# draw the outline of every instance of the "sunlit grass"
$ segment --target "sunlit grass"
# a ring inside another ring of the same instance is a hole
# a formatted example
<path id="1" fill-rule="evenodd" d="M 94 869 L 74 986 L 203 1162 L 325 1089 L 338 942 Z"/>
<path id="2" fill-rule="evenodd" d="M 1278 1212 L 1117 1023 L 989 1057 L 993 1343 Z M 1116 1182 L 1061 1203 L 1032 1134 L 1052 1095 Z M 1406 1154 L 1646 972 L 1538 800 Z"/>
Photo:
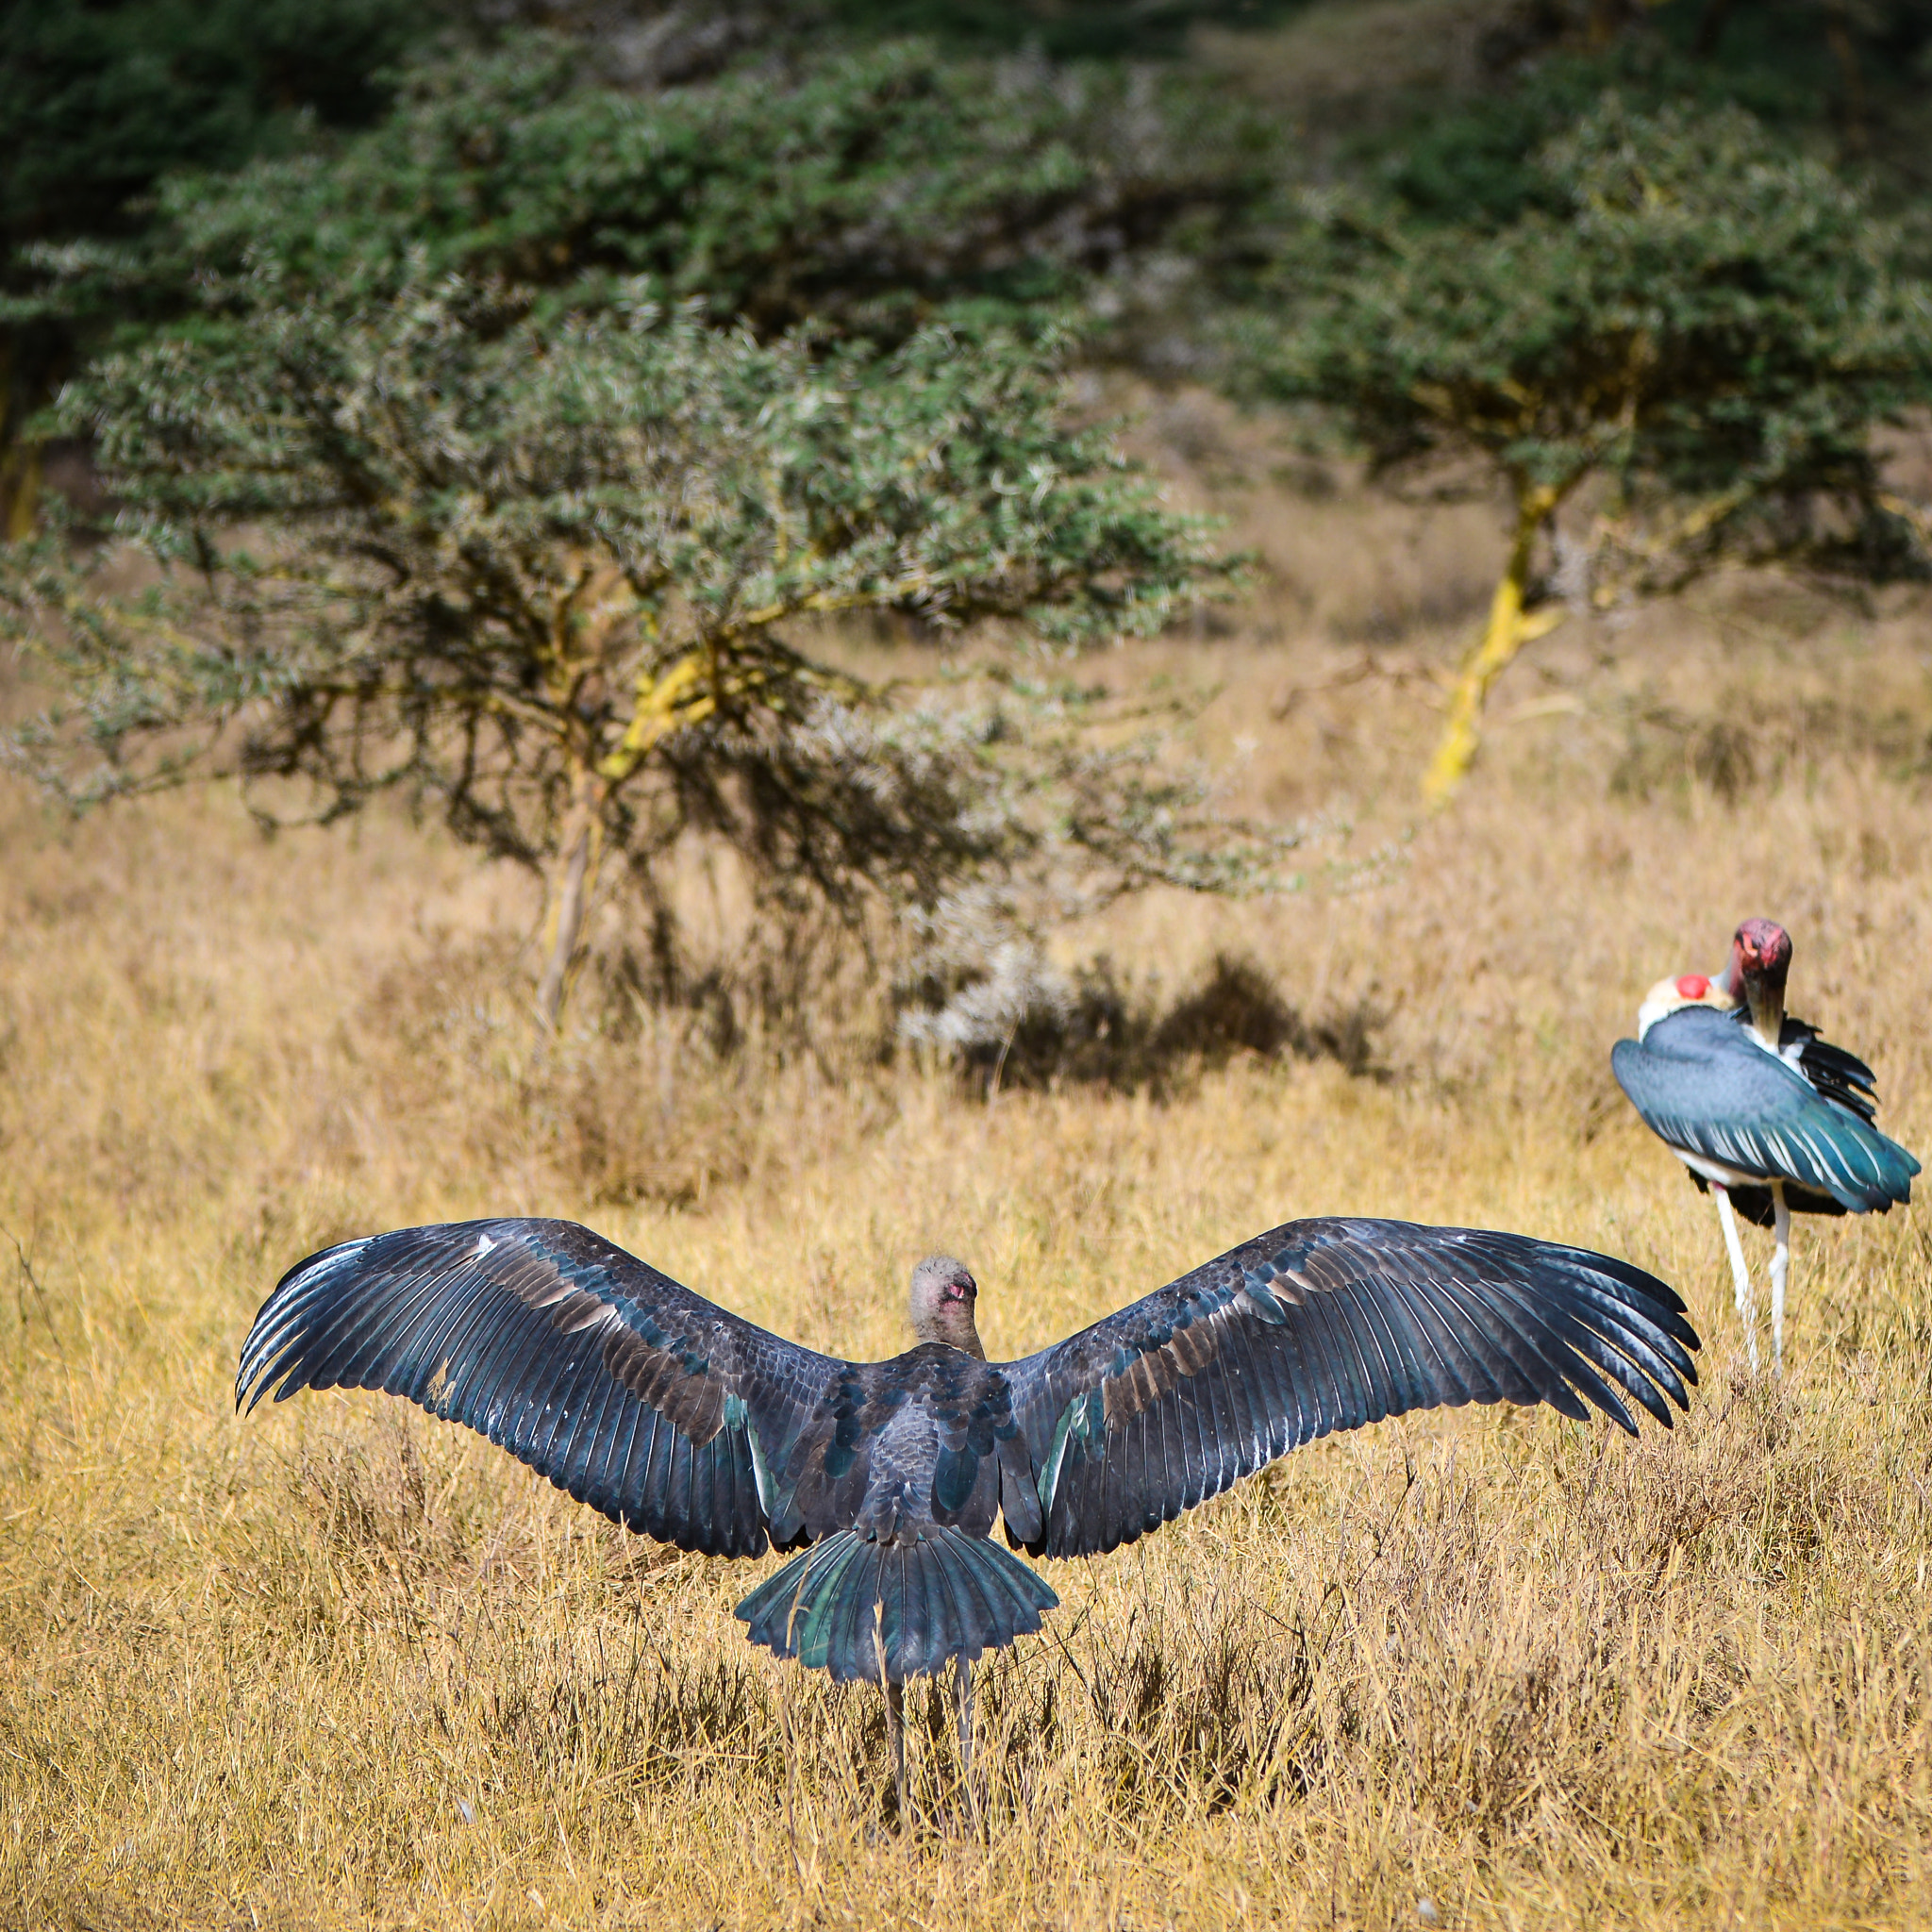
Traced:
<path id="1" fill-rule="evenodd" d="M 1610 1088 L 1606 1057 L 1644 986 L 1672 967 L 1713 964 L 1738 916 L 1774 913 L 1797 937 L 1791 1004 L 1876 1064 L 1892 1131 L 1932 1144 L 1932 941 L 1923 616 L 1832 632 L 1724 608 L 1750 640 L 1678 614 L 1620 636 L 1614 669 L 1561 633 L 1498 704 L 1524 706 L 1456 813 L 1415 833 L 1392 884 L 1263 907 L 1143 906 L 1085 939 L 1173 994 L 1222 946 L 1252 954 L 1305 1015 L 1371 1014 L 1377 1072 L 1240 1059 L 1173 1094 L 984 1091 L 861 1051 L 713 1062 L 690 1034 L 645 1014 L 534 1057 L 515 975 L 533 908 L 521 887 L 398 823 L 260 843 L 228 798 L 179 799 L 66 829 L 0 794 L 0 1925 L 324 1924 L 1411 1925 L 1425 1897 L 1444 1925 L 1870 1925 L 1922 1921 L 1932 1884 L 1932 1260 L 1920 1211 L 1800 1227 L 1783 1386 L 1746 1378 L 1713 1214 Z M 762 1573 L 630 1541 L 475 1439 L 373 1397 L 311 1396 L 238 1423 L 230 1395 L 240 1337 L 280 1271 L 346 1232 L 488 1210 L 573 1214 L 761 1322 L 841 1353 L 899 1348 L 906 1271 L 938 1244 L 972 1261 L 994 1352 L 1032 1349 L 1276 1220 L 1336 1209 L 1500 1225 L 1615 1249 L 1679 1284 L 1708 1343 L 1691 1417 L 1636 1443 L 1541 1412 L 1419 1417 L 1307 1451 L 1150 1541 L 1095 1562 L 1047 1565 L 1063 1609 L 981 1674 L 982 1842 L 966 1827 L 944 1707 L 914 1696 L 915 1830 L 889 1829 L 881 1706 L 752 1652 L 730 1608 Z M 1221 681 L 1199 735 L 1247 804 L 1353 807 L 1344 857 L 1405 833 L 1447 633 L 1407 638 L 1351 680 L 1360 647 L 1230 641 L 1108 660 Z"/>

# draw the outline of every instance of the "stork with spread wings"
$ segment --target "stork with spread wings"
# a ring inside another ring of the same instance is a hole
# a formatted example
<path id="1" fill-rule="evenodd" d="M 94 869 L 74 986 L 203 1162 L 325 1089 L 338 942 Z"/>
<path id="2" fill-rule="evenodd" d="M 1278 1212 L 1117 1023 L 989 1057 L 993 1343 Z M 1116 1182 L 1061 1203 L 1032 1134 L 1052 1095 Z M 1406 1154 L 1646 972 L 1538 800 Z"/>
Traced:
<path id="1" fill-rule="evenodd" d="M 503 1219 L 408 1229 L 343 1242 L 300 1263 L 276 1285 L 242 1350 L 237 1402 L 332 1387 L 382 1389 L 477 1431 L 625 1528 L 694 1551 L 738 1557 L 799 1550 L 738 1606 L 752 1641 L 841 1679 L 882 1684 L 903 1789 L 900 1689 L 908 1676 L 955 1668 L 963 1753 L 971 1756 L 971 1662 L 1039 1626 L 1058 1597 L 1019 1556 L 1095 1556 L 1140 1538 L 1303 1443 L 1406 1411 L 1470 1403 L 1547 1403 L 1581 1421 L 1588 1403 L 1634 1434 L 1633 1405 L 1666 1425 L 1687 1402 L 1698 1341 L 1674 1291 L 1628 1262 L 1515 1235 L 1365 1219 L 1304 1219 L 1254 1239 L 1056 1345 L 1012 1363 L 988 1363 L 974 1320 L 977 1283 L 960 1261 L 931 1257 L 911 1276 L 912 1349 L 883 1362 L 848 1362 L 804 1348 L 711 1303 L 584 1227 L 559 1220 Z"/>

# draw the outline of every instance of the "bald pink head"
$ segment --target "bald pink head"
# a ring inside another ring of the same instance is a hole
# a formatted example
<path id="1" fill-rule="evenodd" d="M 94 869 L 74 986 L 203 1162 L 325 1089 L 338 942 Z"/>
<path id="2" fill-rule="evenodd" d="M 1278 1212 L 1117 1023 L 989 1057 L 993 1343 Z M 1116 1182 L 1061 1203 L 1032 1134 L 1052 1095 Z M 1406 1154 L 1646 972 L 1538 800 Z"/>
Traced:
<path id="1" fill-rule="evenodd" d="M 977 1335 L 974 1313 L 977 1284 L 963 1263 L 947 1256 L 932 1256 L 919 1263 L 911 1278 L 910 1313 L 913 1329 L 920 1342 L 941 1342 L 985 1360 L 985 1352 Z"/>
<path id="2" fill-rule="evenodd" d="M 1733 959 L 1737 977 L 1740 983 L 1752 977 L 1766 977 L 1782 986 L 1788 974 L 1792 953 L 1790 938 L 1782 926 L 1768 919 L 1755 918 L 1741 923 L 1734 937 Z"/>
<path id="3" fill-rule="evenodd" d="M 1754 1029 L 1765 1044 L 1775 1050 L 1781 1040 L 1785 988 L 1792 954 L 1791 939 L 1782 926 L 1767 918 L 1744 920 L 1734 936 L 1732 958 L 1725 975 L 1729 991 L 1748 1002 Z"/>

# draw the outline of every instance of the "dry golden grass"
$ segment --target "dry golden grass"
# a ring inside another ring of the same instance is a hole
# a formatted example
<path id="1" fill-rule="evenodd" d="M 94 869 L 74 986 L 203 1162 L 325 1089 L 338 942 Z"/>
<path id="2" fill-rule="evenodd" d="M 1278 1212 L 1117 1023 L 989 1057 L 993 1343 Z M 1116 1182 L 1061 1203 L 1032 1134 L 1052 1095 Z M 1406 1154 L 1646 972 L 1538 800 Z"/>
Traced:
<path id="1" fill-rule="evenodd" d="M 397 822 L 259 843 L 225 795 L 179 799 L 69 827 L 0 792 L 0 1926 L 283 1925 L 1878 1926 L 1932 1916 L 1932 1260 L 1920 1211 L 1801 1228 L 1784 1385 L 1746 1379 L 1713 1214 L 1614 1093 L 1606 1055 L 1653 978 L 1717 958 L 1738 916 L 1773 912 L 1797 935 L 1795 1007 L 1875 1061 L 1894 1132 L 1932 1145 L 1932 861 L 1925 834 L 1932 729 L 1923 602 L 1857 621 L 1765 587 L 1552 639 L 1504 683 L 1488 761 L 1448 818 L 1416 828 L 1410 804 L 1459 609 L 1492 559 L 1489 527 L 1287 498 L 1258 483 L 1231 499 L 1274 575 L 1228 634 L 1105 659 L 1108 675 L 1211 681 L 1198 740 L 1246 803 L 1351 815 L 1313 866 L 1411 835 L 1391 883 L 1257 907 L 1139 906 L 1079 940 L 1174 992 L 1224 947 L 1262 960 L 1308 1021 L 1373 1015 L 1378 1073 L 1242 1059 L 1151 1098 L 1073 1088 L 983 1097 L 932 1070 L 753 1051 L 721 1063 L 671 1020 L 580 1008 L 577 1035 L 533 1063 L 515 977 L 533 908 L 524 887 Z M 238 1423 L 229 1399 L 238 1342 L 268 1285 L 296 1257 L 353 1230 L 491 1210 L 576 1215 L 756 1318 L 817 1345 L 866 1356 L 898 1348 L 905 1272 L 939 1242 L 971 1257 L 995 1351 L 1029 1349 L 1277 1220 L 1336 1209 L 1492 1224 L 1616 1249 L 1680 1285 L 1709 1344 L 1691 1417 L 1634 1445 L 1541 1412 L 1421 1417 L 1308 1450 L 1146 1543 L 1097 1562 L 1046 1565 L 1064 1608 L 980 1676 L 986 1841 L 962 1828 L 943 1711 L 916 1698 L 918 1830 L 886 1830 L 881 1706 L 753 1653 L 729 1610 L 759 1573 L 630 1541 L 475 1440 L 374 1397 L 311 1396 Z"/>

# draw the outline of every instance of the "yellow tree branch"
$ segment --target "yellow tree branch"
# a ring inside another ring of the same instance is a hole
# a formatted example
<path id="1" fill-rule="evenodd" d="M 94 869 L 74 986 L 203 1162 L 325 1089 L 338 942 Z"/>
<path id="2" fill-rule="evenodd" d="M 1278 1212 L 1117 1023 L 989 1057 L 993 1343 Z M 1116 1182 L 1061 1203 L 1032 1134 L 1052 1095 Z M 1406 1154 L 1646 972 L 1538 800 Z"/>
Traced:
<path id="1" fill-rule="evenodd" d="M 1525 614 L 1524 601 L 1537 537 L 1561 499 L 1567 486 L 1518 484 L 1516 526 L 1509 557 L 1495 590 L 1486 628 L 1462 660 L 1453 691 L 1445 728 L 1423 782 L 1424 798 L 1433 810 L 1441 808 L 1466 775 L 1478 748 L 1483 708 L 1491 688 L 1523 646 L 1555 628 L 1567 613 L 1560 607 Z"/>
<path id="2" fill-rule="evenodd" d="M 763 658 L 747 661 L 735 658 L 719 639 L 695 645 L 661 673 L 642 672 L 636 682 L 633 715 L 619 743 L 596 762 L 596 773 L 613 789 L 627 780 L 667 736 L 712 717 L 723 704 L 757 692 L 772 708 L 783 708 L 785 688 L 795 687 L 836 692 L 855 702 L 875 694 L 857 679 L 814 665 L 767 642 Z"/>
<path id="3" fill-rule="evenodd" d="M 619 744 L 597 763 L 598 774 L 614 787 L 631 777 L 658 742 L 674 731 L 710 716 L 717 708 L 716 692 L 697 691 L 706 671 L 705 653 L 693 649 L 658 675 L 646 671 L 639 676 L 632 717 Z"/>

